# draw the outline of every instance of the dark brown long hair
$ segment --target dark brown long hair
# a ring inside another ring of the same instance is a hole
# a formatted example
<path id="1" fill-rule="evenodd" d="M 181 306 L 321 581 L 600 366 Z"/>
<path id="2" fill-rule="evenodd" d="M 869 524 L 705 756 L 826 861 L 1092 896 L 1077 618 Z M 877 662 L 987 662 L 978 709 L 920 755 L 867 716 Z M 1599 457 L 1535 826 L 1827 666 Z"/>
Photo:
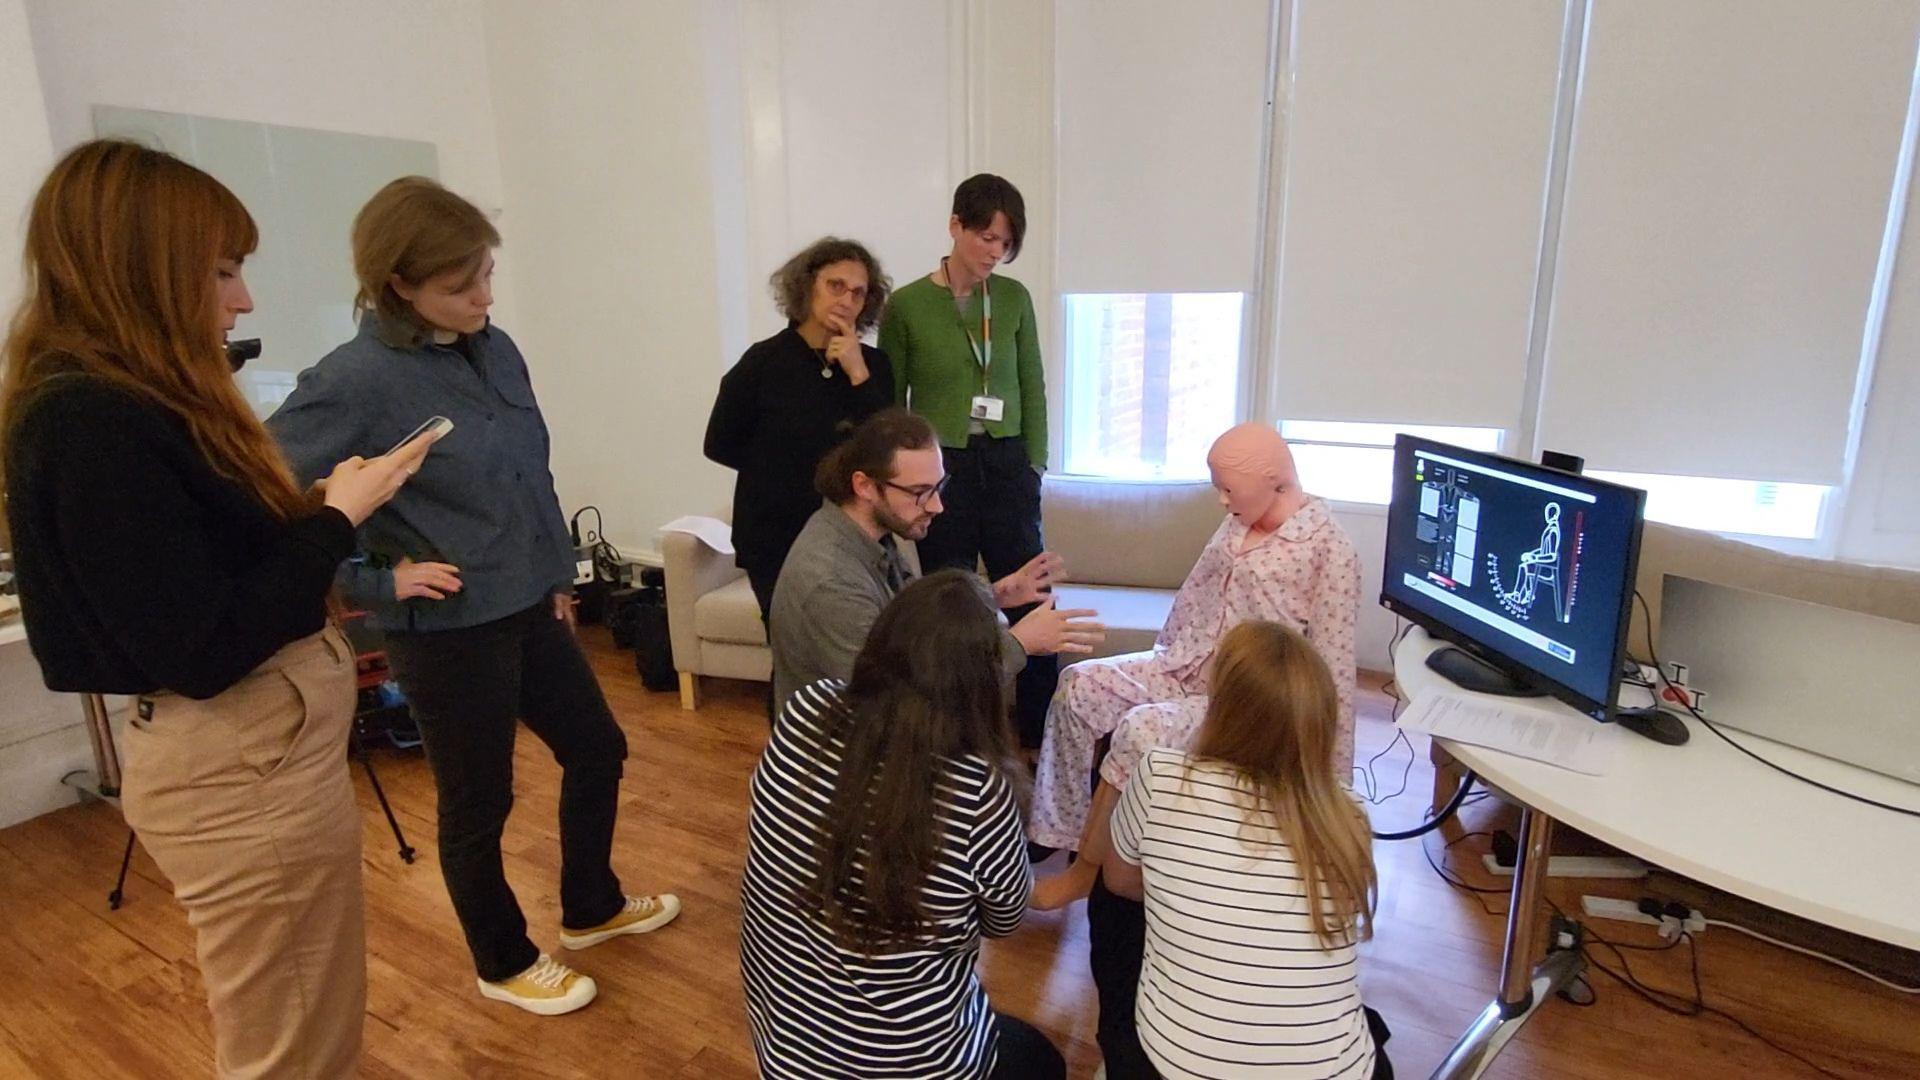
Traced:
<path id="1" fill-rule="evenodd" d="M 276 515 L 291 519 L 312 505 L 293 479 L 282 455 L 236 386 L 218 328 L 216 266 L 220 259 L 240 260 L 254 251 L 259 237 L 254 221 L 235 195 L 208 174 L 163 151 L 112 139 L 83 143 L 57 162 L 39 190 L 30 211 L 24 252 L 25 290 L 0 353 L 6 368 L 0 380 L 0 446 L 10 437 L 23 404 L 53 373 L 74 369 L 124 388 L 179 416 L 214 471 L 249 490 Z"/>
<path id="2" fill-rule="evenodd" d="M 1275 622 L 1249 621 L 1237 625 L 1222 638 L 1212 665 L 1207 713 L 1192 745 L 1192 757 L 1219 762 L 1236 770 L 1253 809 L 1246 823 L 1252 836 L 1277 834 L 1286 844 L 1303 881 L 1309 917 L 1323 948 L 1369 937 L 1378 888 L 1368 819 L 1343 788 L 1335 769 L 1333 755 L 1339 705 L 1332 677 L 1320 655 L 1300 633 Z"/>
<path id="3" fill-rule="evenodd" d="M 978 576 L 945 569 L 908 584 L 874 622 L 840 705 L 825 721 L 826 742 L 842 740 L 844 747 L 817 850 L 817 877 L 799 901 L 818 913 L 841 946 L 869 955 L 924 939 L 927 923 L 920 903 L 922 886 L 938 861 L 941 829 L 937 793 L 947 760 L 976 755 L 1015 779 L 1019 771 L 1008 768 L 1014 753 L 1000 659 L 1002 636 L 996 612 Z"/>

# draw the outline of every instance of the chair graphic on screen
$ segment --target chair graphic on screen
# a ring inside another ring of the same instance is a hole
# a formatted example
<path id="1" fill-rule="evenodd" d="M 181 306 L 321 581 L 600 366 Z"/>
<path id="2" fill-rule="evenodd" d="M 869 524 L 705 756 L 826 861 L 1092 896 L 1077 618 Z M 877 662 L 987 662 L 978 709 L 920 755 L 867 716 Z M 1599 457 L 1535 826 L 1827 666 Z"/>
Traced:
<path id="1" fill-rule="evenodd" d="M 1543 585 L 1550 587 L 1553 594 L 1553 607 L 1555 618 L 1562 623 L 1569 621 L 1570 614 L 1564 608 L 1559 580 L 1561 535 L 1561 506 L 1557 503 L 1548 503 L 1544 508 L 1545 525 L 1536 549 L 1520 554 L 1517 578 L 1513 587 L 1502 596 L 1512 609 L 1523 611 L 1530 610 L 1537 598 L 1539 588 Z"/>

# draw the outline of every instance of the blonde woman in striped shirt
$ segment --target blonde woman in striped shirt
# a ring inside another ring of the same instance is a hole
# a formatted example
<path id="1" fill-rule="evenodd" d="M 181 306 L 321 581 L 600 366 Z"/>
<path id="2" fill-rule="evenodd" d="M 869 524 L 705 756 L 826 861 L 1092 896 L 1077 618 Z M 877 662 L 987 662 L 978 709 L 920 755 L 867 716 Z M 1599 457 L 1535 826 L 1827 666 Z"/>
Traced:
<path id="1" fill-rule="evenodd" d="M 1338 697 L 1325 662 L 1302 635 L 1277 623 L 1251 620 L 1226 634 L 1214 661 L 1208 712 L 1188 751 L 1155 749 L 1136 768 L 1112 818 L 1113 851 L 1103 866 L 1107 888 L 1145 901 L 1146 941 L 1135 1011 L 1141 1048 L 1161 1075 L 1169 1077 L 1272 1077 L 1359 1080 L 1393 1076 L 1383 1052 L 1386 1026 L 1360 999 L 1355 944 L 1369 936 L 1377 886 L 1368 819 L 1333 766 Z"/>

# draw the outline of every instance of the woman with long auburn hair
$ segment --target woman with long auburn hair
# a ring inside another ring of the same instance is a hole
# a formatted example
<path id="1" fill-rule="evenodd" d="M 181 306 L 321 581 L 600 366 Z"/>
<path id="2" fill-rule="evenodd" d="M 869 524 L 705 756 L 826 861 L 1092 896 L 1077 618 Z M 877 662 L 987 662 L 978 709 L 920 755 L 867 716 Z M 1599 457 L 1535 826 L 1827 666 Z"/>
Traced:
<path id="1" fill-rule="evenodd" d="M 1015 792 L 1020 777 L 1000 661 L 1004 637 L 986 584 L 965 571 L 943 570 L 909 584 L 882 610 L 854 664 L 851 681 L 823 680 L 794 691 L 782 709 L 752 782 L 740 954 L 748 1014 L 764 1077 L 1061 1078 L 1066 1073 L 1062 1054 L 1034 1027 L 993 1010 L 974 971 L 981 936 L 1010 935 L 1024 916 L 1031 885 Z"/>
<path id="2" fill-rule="evenodd" d="M 1385 1025 L 1360 999 L 1354 945 L 1370 936 L 1377 886 L 1369 821 L 1334 764 L 1340 700 L 1327 664 L 1303 635 L 1277 622 L 1243 621 L 1224 636 L 1214 657 L 1206 715 L 1188 751 L 1153 749 L 1132 774 L 1111 821 L 1112 849 L 1102 869 L 1112 892 L 1146 901 L 1146 929 L 1135 1011 L 1140 1045 L 1151 1064 L 1122 1069 L 1109 1059 L 1108 1076 L 1269 1076 L 1295 1078 L 1390 1078 Z M 1247 1040 L 1247 1031 L 1284 1032 L 1284 1036 Z"/>
<path id="3" fill-rule="evenodd" d="M 360 1044 L 365 982 L 359 819 L 344 756 L 354 704 L 354 656 L 325 609 L 337 566 L 353 549 L 353 531 L 418 469 L 429 439 L 373 461 L 352 457 L 331 467 L 321 496 L 303 492 L 234 383 L 222 339 L 252 306 L 240 265 L 257 243 L 256 225 L 238 199 L 211 177 L 168 153 L 105 139 L 80 145 L 55 165 L 32 204 L 25 245 L 26 294 L 6 336 L 0 410 L 7 517 L 30 644 L 50 689 L 135 696 L 125 739 L 124 813 L 187 909 L 212 1016 L 216 1067 L 222 1077 L 338 1077 L 352 1073 Z"/>
<path id="4" fill-rule="evenodd" d="M 342 589 L 385 635 L 391 667 L 418 721 L 436 787 L 441 872 L 473 958 L 479 994 L 544 1016 L 571 1012 L 595 998 L 597 983 L 536 946 L 503 868 L 501 839 L 513 802 L 513 752 L 520 721 L 549 748 L 563 769 L 559 802 L 560 944 L 574 951 L 664 926 L 676 917 L 680 903 L 672 894 L 627 896 L 610 862 L 627 742 L 573 633 L 574 552 L 549 467 L 550 438 L 521 352 L 490 317 L 496 229 L 478 207 L 428 177 L 398 178 L 377 191 L 356 216 L 351 235 L 359 324 L 356 335 L 301 374 L 296 389 L 266 423 L 300 476 L 314 475 L 333 457 L 389 446 L 432 416 L 448 417 L 454 425 L 414 483 L 359 531 L 361 557 L 347 565 Z"/>

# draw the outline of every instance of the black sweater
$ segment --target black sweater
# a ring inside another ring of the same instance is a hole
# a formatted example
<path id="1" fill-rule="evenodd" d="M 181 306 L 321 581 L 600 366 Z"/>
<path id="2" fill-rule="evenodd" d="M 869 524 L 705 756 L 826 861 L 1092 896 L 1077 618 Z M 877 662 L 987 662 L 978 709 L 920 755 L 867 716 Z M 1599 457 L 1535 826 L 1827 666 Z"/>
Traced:
<path id="1" fill-rule="evenodd" d="M 862 346 L 870 378 L 856 388 L 838 365 L 829 366 L 829 377 L 822 378 L 823 361 L 791 324 L 787 329 L 750 347 L 722 379 L 705 437 L 706 457 L 738 471 L 733 502 L 733 538 L 738 566 L 776 574 L 795 538 L 822 501 L 812 484 L 819 460 L 864 418 L 894 402 L 892 366 L 884 351 Z"/>
<path id="2" fill-rule="evenodd" d="M 290 522 L 281 522 L 245 488 L 216 474 L 196 447 L 184 423 L 163 408 L 95 377 L 70 372 L 53 377 L 24 403 L 5 449 L 9 488 L 6 509 L 28 638 L 49 689 L 134 695 L 164 689 L 202 700 L 228 689 L 284 646 L 323 628 L 325 603 L 337 566 L 354 548 L 354 531 L 346 516 L 329 507 Z"/>

